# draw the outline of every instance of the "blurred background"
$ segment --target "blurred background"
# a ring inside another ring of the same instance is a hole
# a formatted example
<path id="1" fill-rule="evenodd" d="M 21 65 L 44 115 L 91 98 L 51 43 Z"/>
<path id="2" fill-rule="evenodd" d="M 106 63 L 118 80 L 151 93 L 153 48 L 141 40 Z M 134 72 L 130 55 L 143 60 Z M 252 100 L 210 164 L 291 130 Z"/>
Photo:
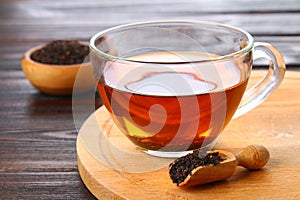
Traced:
<path id="1" fill-rule="evenodd" d="M 261 41 L 270 42 L 283 52 L 286 61 L 288 65 L 295 65 L 300 63 L 300 0 L 216 0 L 212 1 L 202 0 L 97 0 L 45 0 L 41 1 L 35 0 L 1 0 L 0 5 L 0 28 L 1 60 L 15 59 L 20 57 L 20 53 L 34 45 L 56 39 L 71 39 L 88 40 L 96 33 L 106 28 L 122 24 L 141 21 L 151 20 L 172 19 L 195 20 L 210 21 L 224 23 L 239 27 L 251 33 L 254 37 L 256 41 Z M 14 50 L 10 49 L 16 46 L 20 47 Z M 14 67 L 18 68 L 17 63 Z"/>

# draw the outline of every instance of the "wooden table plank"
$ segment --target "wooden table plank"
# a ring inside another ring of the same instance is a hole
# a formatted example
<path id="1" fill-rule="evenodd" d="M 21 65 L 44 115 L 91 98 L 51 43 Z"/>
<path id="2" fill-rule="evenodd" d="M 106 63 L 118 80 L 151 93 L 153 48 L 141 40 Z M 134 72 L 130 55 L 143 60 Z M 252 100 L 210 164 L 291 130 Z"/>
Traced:
<path id="1" fill-rule="evenodd" d="M 158 0 L 154 1 L 142 0 L 132 0 L 128 1 L 124 0 L 100 0 L 102 1 L 95 0 L 83 1 L 79 0 L 67 1 L 54 0 L 50 1 L 42 1 L 37 4 L 35 0 L 24 0 L 20 1 L 12 0 L 2 0 L 1 15 L 8 14 L 15 16 L 19 16 L 25 14 L 19 11 L 29 10 L 26 12 L 32 11 L 32 13 L 39 13 L 45 15 L 49 15 L 53 13 L 46 12 L 44 11 L 54 10 L 54 14 L 60 14 L 63 12 L 76 10 L 80 12 L 90 9 L 98 10 L 102 8 L 108 11 L 131 12 L 135 11 L 139 13 L 141 9 L 150 12 L 175 12 L 179 10 L 182 12 L 177 14 L 192 12 L 205 13 L 237 13 L 246 12 L 250 13 L 257 12 L 267 13 L 269 12 L 273 13 L 282 12 L 297 12 L 300 8 L 299 0 L 279 0 L 275 1 L 267 0 L 229 0 L 225 2 L 222 0 L 215 0 L 212 2 L 208 2 L 204 0 Z M 39 7 L 39 10 L 34 9 Z"/>
<path id="2" fill-rule="evenodd" d="M 2 46 L 0 46 L 0 64 L 1 66 L 0 71 L 3 70 L 1 77 L 12 76 L 12 73 L 16 73 L 17 78 L 25 77 L 21 71 L 20 63 L 20 59 L 25 51 L 30 48 L 39 45 L 44 44 L 53 40 L 48 38 L 36 39 L 22 39 L 22 40 L 14 41 L 7 39 L 7 41 L 2 41 Z M 300 36 L 254 36 L 254 40 L 258 42 L 267 42 L 277 47 L 284 57 L 287 67 L 296 65 L 300 63 Z M 67 33 L 62 33 L 63 37 L 58 37 L 56 34 L 56 38 L 52 39 L 79 39 L 83 41 L 88 42 L 92 35 L 97 32 L 96 30 L 94 31 L 78 32 L 80 36 L 75 38 L 77 32 L 73 32 L 72 36 L 71 31 Z M 7 70 L 17 70 L 15 71 L 11 71 L 7 72 Z M 64 36 L 69 34 L 70 36 Z"/>
<path id="3" fill-rule="evenodd" d="M 30 200 L 39 199 L 97 199 L 91 194 L 90 194 L 86 188 L 80 180 L 77 172 L 46 172 L 32 173 L 28 172 L 8 173 L 0 173 L 0 184 L 1 182 L 0 191 L 1 196 L 0 199 L 32 199 Z"/>
<path id="4" fill-rule="evenodd" d="M 276 35 L 280 36 L 285 35 L 300 35 L 300 13 L 252 13 L 224 14 L 220 13 L 216 14 L 209 14 L 187 13 L 183 14 L 178 17 L 178 12 L 170 13 L 159 13 L 155 12 L 151 13 L 138 12 L 113 14 L 106 11 L 99 10 L 87 14 L 75 12 L 71 14 L 64 13 L 55 17 L 51 16 L 42 17 L 42 18 L 25 16 L 21 18 L 3 18 L 0 20 L 1 28 L 0 35 L 9 37 L 16 36 L 16 38 L 23 36 L 26 38 L 33 38 L 43 33 L 46 37 L 49 32 L 61 29 L 61 31 L 78 31 L 76 32 L 91 30 L 99 31 L 105 28 L 122 24 L 141 21 L 158 20 L 169 20 L 169 19 L 209 21 L 223 23 L 230 25 L 239 27 L 249 32 L 254 35 Z M 16 33 L 11 35 L 4 35 L 7 31 Z M 18 31 L 25 31 L 20 35 Z M 33 30 L 36 34 L 31 34 Z M 54 35 L 59 34 L 57 31 Z"/>

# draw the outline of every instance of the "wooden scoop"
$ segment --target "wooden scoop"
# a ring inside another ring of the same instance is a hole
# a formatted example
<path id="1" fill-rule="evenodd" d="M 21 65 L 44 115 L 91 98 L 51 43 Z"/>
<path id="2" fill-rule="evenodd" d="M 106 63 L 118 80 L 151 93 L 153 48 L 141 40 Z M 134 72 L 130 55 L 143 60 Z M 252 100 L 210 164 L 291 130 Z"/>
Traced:
<path id="1" fill-rule="evenodd" d="M 192 170 L 188 176 L 180 183 L 176 185 L 180 186 L 190 186 L 202 184 L 211 182 L 215 181 L 224 180 L 232 176 L 235 171 L 237 166 L 242 166 L 248 169 L 257 169 L 261 168 L 265 166 L 269 160 L 270 155 L 268 150 L 264 147 L 260 145 L 250 145 L 244 149 L 239 153 L 235 155 L 233 153 L 221 150 L 215 150 L 211 152 L 218 152 L 221 158 L 225 159 L 216 165 L 200 166 Z"/>

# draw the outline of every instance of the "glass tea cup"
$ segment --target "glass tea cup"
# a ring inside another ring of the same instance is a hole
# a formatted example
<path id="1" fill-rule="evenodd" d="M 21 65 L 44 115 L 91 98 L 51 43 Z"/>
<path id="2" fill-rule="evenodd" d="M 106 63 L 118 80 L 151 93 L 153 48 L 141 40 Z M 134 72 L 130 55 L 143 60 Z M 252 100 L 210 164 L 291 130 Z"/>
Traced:
<path id="1" fill-rule="evenodd" d="M 93 36 L 90 42 L 91 58 L 95 76 L 98 81 L 98 91 L 116 126 L 141 150 L 151 155 L 162 157 L 177 157 L 195 149 L 211 149 L 215 144 L 221 132 L 232 119 L 244 114 L 260 104 L 279 86 L 284 76 L 285 70 L 284 60 L 276 48 L 267 43 L 254 43 L 252 36 L 248 33 L 238 28 L 216 23 L 193 21 L 153 21 L 124 25 L 105 30 Z M 252 70 L 253 55 L 271 60 L 268 72 L 254 87 L 245 90 Z"/>

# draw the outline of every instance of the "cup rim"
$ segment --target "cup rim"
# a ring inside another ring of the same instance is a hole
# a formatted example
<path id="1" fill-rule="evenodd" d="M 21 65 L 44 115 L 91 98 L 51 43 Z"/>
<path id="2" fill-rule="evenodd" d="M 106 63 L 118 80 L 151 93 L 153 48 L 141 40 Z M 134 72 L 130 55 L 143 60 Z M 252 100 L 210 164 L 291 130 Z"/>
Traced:
<path id="1" fill-rule="evenodd" d="M 90 49 L 98 55 L 108 60 L 115 60 L 127 62 L 157 64 L 179 64 L 196 63 L 211 62 L 230 59 L 237 57 L 248 52 L 252 49 L 254 45 L 254 41 L 252 36 L 248 32 L 234 26 L 229 25 L 220 23 L 204 21 L 188 20 L 157 20 L 155 21 L 150 21 L 131 23 L 115 26 L 104 30 L 97 33 L 90 39 L 90 43 L 89 45 Z M 110 32 L 120 29 L 139 26 L 143 25 L 160 24 L 164 24 L 162 23 L 174 24 L 178 23 L 182 23 L 200 25 L 208 25 L 213 26 L 220 27 L 233 30 L 241 33 L 246 36 L 248 40 L 248 44 L 244 47 L 239 50 L 229 54 L 217 56 L 218 57 L 213 57 L 208 59 L 191 61 L 173 62 L 172 61 L 168 62 L 147 61 L 135 60 L 129 58 L 123 57 L 114 56 L 104 52 L 98 49 L 95 44 L 95 41 L 102 36 Z"/>

